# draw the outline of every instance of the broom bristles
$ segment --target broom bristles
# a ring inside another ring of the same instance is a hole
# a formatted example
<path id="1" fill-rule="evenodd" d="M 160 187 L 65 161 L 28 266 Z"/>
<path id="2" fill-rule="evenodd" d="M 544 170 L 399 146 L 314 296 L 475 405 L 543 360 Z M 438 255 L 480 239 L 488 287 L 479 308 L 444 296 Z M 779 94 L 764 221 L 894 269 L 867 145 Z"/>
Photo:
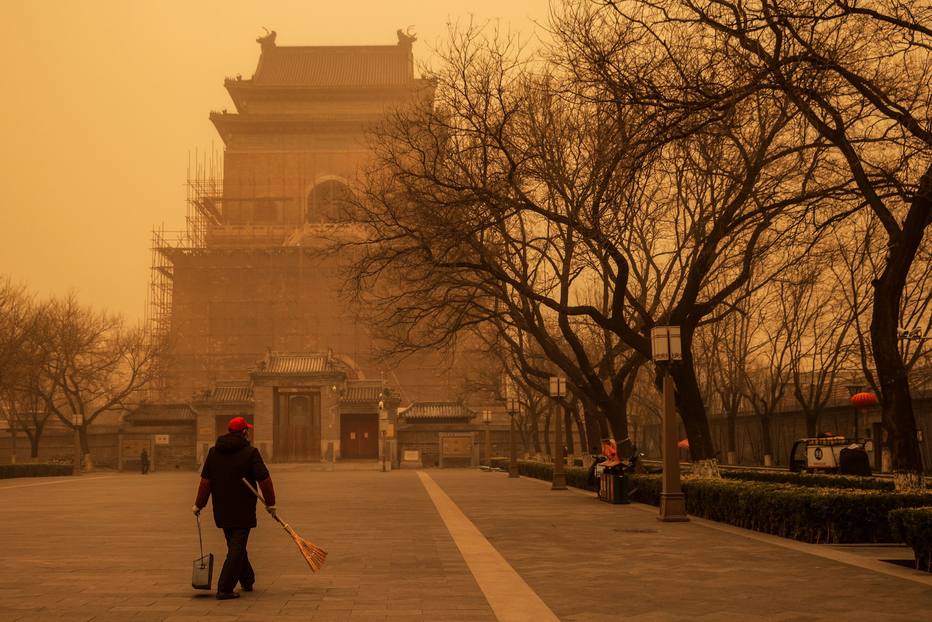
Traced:
<path id="1" fill-rule="evenodd" d="M 287 524 L 282 525 L 296 543 L 300 552 L 312 571 L 317 572 L 326 560 L 327 552 L 313 543 L 302 538 Z"/>

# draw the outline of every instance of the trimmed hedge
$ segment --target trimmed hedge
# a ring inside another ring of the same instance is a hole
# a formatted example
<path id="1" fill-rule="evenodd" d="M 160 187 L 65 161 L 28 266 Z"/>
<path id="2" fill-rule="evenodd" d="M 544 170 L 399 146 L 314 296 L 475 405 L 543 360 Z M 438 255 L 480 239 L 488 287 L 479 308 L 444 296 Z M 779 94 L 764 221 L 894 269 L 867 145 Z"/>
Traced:
<path id="1" fill-rule="evenodd" d="M 899 541 L 891 528 L 887 513 L 898 508 L 932 505 L 932 493 L 897 493 L 880 490 L 810 487 L 726 479 L 718 480 L 683 478 L 683 486 L 688 514 L 749 529 L 811 543 L 872 543 Z M 632 500 L 653 505 L 659 505 L 662 484 L 660 475 L 637 475 L 630 476 L 633 481 Z M 524 475 L 546 480 L 552 480 L 552 464 L 519 460 L 519 472 Z M 586 484 L 587 470 L 567 467 L 567 484 L 591 490 Z"/>
<path id="2" fill-rule="evenodd" d="M 723 478 L 733 480 L 752 481 L 779 484 L 789 484 L 806 487 L 822 487 L 871 490 L 894 490 L 894 483 L 892 479 L 881 479 L 870 477 L 782 472 L 731 470 L 719 467 Z"/>
<path id="3" fill-rule="evenodd" d="M 932 573 L 932 507 L 922 507 L 920 508 L 903 508 L 894 510 L 889 513 L 889 520 L 894 534 L 913 548 L 915 557 L 916 568 Z"/>
<path id="4" fill-rule="evenodd" d="M 806 487 L 819 487 L 894 491 L 894 483 L 892 479 L 824 474 L 814 474 L 768 471 L 731 470 L 726 466 L 720 466 L 720 471 L 724 479 L 732 480 L 751 481 L 778 484 L 787 484 Z M 506 470 L 508 466 L 508 458 L 502 457 L 492 457 L 492 466 Z M 539 464 L 534 461 L 518 461 L 534 464 Z M 574 467 L 567 467 L 568 470 Z"/>
<path id="5" fill-rule="evenodd" d="M 14 478 L 19 477 L 33 477 L 56 476 L 73 475 L 73 469 L 72 465 L 38 463 L 20 464 L 0 465 L 0 479 Z"/>

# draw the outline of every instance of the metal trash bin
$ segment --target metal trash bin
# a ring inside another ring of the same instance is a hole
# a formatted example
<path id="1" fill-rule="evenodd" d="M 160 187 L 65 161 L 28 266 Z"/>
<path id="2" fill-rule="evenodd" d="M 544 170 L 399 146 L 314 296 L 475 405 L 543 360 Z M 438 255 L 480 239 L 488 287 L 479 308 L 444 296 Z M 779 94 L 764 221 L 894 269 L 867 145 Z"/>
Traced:
<path id="1" fill-rule="evenodd" d="M 599 493 L 598 496 L 600 500 L 613 504 L 630 504 L 630 481 L 625 474 L 603 473 L 600 479 Z"/>

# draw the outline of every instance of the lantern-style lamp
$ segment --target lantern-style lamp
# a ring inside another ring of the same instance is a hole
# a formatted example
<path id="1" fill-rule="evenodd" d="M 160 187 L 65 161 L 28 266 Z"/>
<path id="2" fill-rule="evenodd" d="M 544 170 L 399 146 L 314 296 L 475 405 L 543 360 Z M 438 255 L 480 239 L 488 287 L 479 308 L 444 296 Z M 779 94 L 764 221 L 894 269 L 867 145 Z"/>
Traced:
<path id="1" fill-rule="evenodd" d="M 850 397 L 850 401 L 853 406 L 857 408 L 869 408 L 878 405 L 879 401 L 875 393 L 863 391 L 854 394 Z"/>

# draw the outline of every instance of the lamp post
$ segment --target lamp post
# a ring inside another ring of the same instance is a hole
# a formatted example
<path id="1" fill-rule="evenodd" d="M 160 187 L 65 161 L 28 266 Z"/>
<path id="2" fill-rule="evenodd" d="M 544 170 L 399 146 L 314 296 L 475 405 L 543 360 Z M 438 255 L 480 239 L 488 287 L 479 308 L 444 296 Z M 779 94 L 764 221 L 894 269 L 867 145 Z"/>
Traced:
<path id="1" fill-rule="evenodd" d="M 658 326 L 651 329 L 651 340 L 652 358 L 663 371 L 663 404 L 664 404 L 662 433 L 663 459 L 662 492 L 658 519 L 665 522 L 677 522 L 688 521 L 685 508 L 685 497 L 681 489 L 677 442 L 677 427 L 674 388 L 670 367 L 682 358 L 680 328 L 676 326 Z"/>
<path id="2" fill-rule="evenodd" d="M 555 433 L 553 463 L 553 471 L 552 490 L 566 490 L 566 485 L 564 467 L 562 421 L 563 419 L 562 406 L 557 406 L 558 415 L 555 419 Z M 566 382 L 565 378 L 554 376 L 549 377 L 549 393 L 552 398 L 561 398 L 566 396 Z"/>
<path id="3" fill-rule="evenodd" d="M 510 395 L 507 399 L 507 406 L 510 422 L 509 441 L 510 445 L 509 458 L 509 478 L 518 478 L 519 474 L 517 462 L 517 453 L 515 429 L 516 428 L 515 419 L 519 411 L 519 399 Z"/>
<path id="4" fill-rule="evenodd" d="M 379 412 L 379 427 L 380 445 L 381 471 L 386 472 L 390 470 L 390 466 L 386 468 L 387 448 L 387 432 L 388 414 L 385 408 L 384 399 L 380 399 L 378 404 Z"/>
<path id="5" fill-rule="evenodd" d="M 485 425 L 484 436 L 484 450 L 486 461 L 490 471 L 492 466 L 491 459 L 490 427 L 492 419 L 492 411 L 487 409 L 482 411 L 481 415 L 483 424 Z"/>
<path id="6" fill-rule="evenodd" d="M 81 414 L 72 414 L 72 421 L 74 429 L 74 458 L 73 475 L 81 475 L 81 463 L 82 455 L 80 439 L 80 427 L 83 421 L 83 418 Z"/>

